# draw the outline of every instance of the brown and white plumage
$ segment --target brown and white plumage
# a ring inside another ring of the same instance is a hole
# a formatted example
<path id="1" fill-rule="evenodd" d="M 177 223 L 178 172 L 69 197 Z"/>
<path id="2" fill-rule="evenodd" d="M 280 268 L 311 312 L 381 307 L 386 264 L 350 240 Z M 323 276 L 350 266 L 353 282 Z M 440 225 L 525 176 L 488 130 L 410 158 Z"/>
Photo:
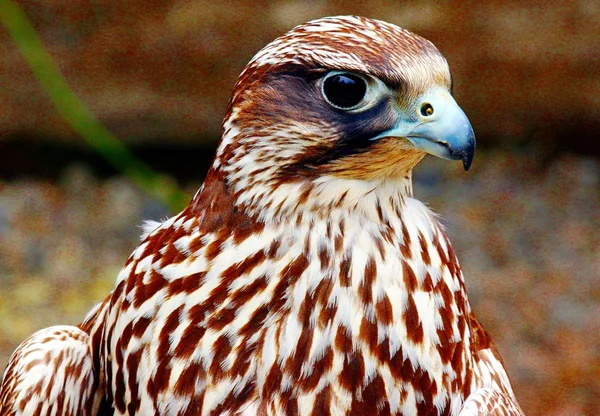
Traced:
<path id="1" fill-rule="evenodd" d="M 68 326 L 54 326 L 35 333 L 22 343 L 12 356 L 5 371 L 0 394 L 0 415 L 43 415 L 84 416 L 97 414 L 102 393 L 98 389 L 99 380 L 93 370 L 91 345 L 88 334 L 76 327 Z"/>
<path id="2" fill-rule="evenodd" d="M 411 171 L 426 153 L 471 164 L 475 145 L 471 125 L 450 94 L 451 80 L 446 60 L 429 41 L 393 25 L 370 19 L 344 16 L 321 19 L 297 27 L 260 51 L 245 69 L 235 87 L 223 127 L 222 142 L 204 184 L 185 211 L 161 224 L 147 224 L 143 241 L 126 263 L 111 294 L 80 326 L 91 351 L 78 357 L 89 376 L 81 386 L 64 388 L 69 398 L 92 386 L 86 397 L 103 397 L 99 414 L 223 415 L 289 415 L 484 414 L 495 406 L 494 414 L 521 414 L 507 376 L 493 344 L 470 310 L 460 267 L 446 234 L 434 215 L 412 196 Z M 1 414 L 30 414 L 14 400 L 34 382 L 27 381 L 28 340 L 17 352 L 3 380 Z M 50 345 L 37 336 L 35 348 L 69 355 L 78 348 L 67 340 L 61 345 Z"/>

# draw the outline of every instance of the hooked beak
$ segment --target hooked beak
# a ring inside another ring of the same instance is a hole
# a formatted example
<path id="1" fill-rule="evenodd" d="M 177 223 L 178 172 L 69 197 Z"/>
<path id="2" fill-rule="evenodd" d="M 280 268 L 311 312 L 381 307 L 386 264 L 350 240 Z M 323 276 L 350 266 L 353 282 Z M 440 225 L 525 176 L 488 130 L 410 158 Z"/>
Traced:
<path id="1" fill-rule="evenodd" d="M 410 114 L 400 113 L 399 118 L 393 127 L 373 138 L 374 140 L 386 137 L 400 137 L 405 138 L 416 148 L 425 152 L 445 159 L 456 160 L 462 160 L 464 169 L 468 171 L 473 161 L 475 150 L 475 138 L 473 130 L 469 121 L 465 114 L 447 90 L 440 88 L 436 88 L 421 96 L 416 105 L 411 107 Z"/>

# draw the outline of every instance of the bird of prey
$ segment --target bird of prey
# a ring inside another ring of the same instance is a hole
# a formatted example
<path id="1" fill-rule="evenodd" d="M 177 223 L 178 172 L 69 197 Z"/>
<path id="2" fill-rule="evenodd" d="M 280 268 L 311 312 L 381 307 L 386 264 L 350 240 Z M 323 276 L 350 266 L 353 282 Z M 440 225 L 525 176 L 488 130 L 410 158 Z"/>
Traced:
<path id="1" fill-rule="evenodd" d="M 363 17 L 343 16 L 319 19 L 300 25 L 260 50 L 239 76 L 224 120 L 220 145 L 204 183 L 186 209 L 162 223 L 146 223 L 143 241 L 127 261 L 108 297 L 78 327 L 58 326 L 39 331 L 23 343 L 12 356 L 4 376 L 0 398 L 0 415 L 449 415 L 521 414 L 505 369 L 492 341 L 471 312 L 461 269 L 445 231 L 432 212 L 412 196 L 411 171 L 426 154 L 461 161 L 467 171 L 471 165 L 476 144 L 472 127 L 452 96 L 452 81 L 447 61 L 430 41 L 391 24 Z"/>

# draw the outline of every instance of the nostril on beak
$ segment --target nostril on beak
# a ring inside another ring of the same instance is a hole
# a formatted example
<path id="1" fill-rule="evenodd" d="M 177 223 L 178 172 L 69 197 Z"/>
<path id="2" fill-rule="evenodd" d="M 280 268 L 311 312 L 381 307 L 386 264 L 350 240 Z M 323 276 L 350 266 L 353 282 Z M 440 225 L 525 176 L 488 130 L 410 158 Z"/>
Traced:
<path id="1" fill-rule="evenodd" d="M 434 111 L 433 106 L 429 103 L 423 103 L 421 107 L 420 112 L 423 117 L 427 117 L 433 115 Z"/>

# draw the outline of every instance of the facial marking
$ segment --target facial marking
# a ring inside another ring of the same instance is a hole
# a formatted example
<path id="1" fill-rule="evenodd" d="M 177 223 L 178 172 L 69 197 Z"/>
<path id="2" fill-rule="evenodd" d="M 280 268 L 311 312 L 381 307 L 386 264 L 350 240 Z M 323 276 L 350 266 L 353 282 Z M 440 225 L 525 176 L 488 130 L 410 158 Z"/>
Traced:
<path id="1" fill-rule="evenodd" d="M 408 152 L 405 139 L 389 140 L 375 147 L 372 138 L 393 127 L 399 111 L 410 112 L 417 98 L 434 85 L 450 88 L 450 74 L 446 61 L 433 44 L 417 35 L 384 22 L 351 16 L 322 19 L 299 26 L 259 51 L 243 72 L 235 88 L 228 115 L 236 114 L 228 123 L 236 126 L 237 137 L 227 142 L 238 150 L 233 162 L 241 159 L 246 152 L 259 152 L 278 168 L 272 173 L 277 179 L 298 180 L 333 173 L 337 176 L 352 177 L 351 169 L 356 171 L 355 178 L 364 177 L 362 168 L 369 164 L 371 157 L 377 158 L 379 167 L 386 163 L 380 150 L 385 148 L 389 155 L 387 169 L 368 169 L 370 177 L 378 172 L 403 174 L 422 158 L 422 152 Z M 355 107 L 344 108 L 331 102 L 324 94 L 323 83 L 339 73 L 367 81 L 365 100 Z M 409 158 L 398 165 L 398 160 L 403 160 L 403 155 Z M 256 161 L 256 157 L 243 159 Z M 392 164 L 403 167 L 398 170 Z"/>

